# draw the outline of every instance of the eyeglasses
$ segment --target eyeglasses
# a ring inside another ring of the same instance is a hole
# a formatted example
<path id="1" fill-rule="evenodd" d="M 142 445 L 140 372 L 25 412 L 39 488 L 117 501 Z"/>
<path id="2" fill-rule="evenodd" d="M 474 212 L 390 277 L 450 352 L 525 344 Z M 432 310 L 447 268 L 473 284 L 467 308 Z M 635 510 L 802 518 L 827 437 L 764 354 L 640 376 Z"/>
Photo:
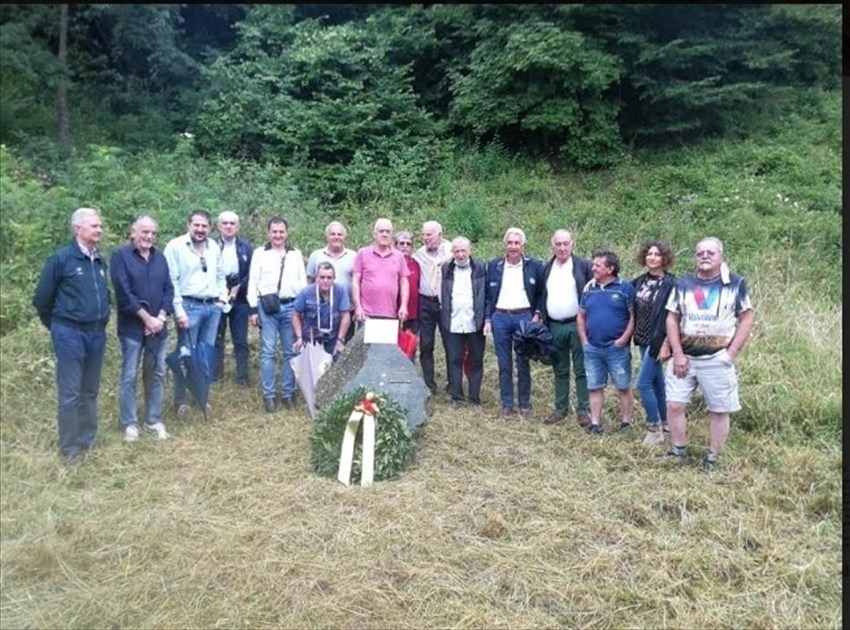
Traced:
<path id="1" fill-rule="evenodd" d="M 412 242 L 408 241 L 399 241 L 398 240 L 397 245 L 402 246 L 411 246 L 412 244 Z"/>
<path id="2" fill-rule="evenodd" d="M 208 269 L 206 261 L 203 255 L 201 255 L 200 258 L 201 267 L 203 272 L 207 274 Z"/>
<path id="3" fill-rule="evenodd" d="M 701 257 L 713 257 L 719 254 L 715 251 L 705 250 L 701 250 L 696 252 L 696 257 L 700 258 Z"/>

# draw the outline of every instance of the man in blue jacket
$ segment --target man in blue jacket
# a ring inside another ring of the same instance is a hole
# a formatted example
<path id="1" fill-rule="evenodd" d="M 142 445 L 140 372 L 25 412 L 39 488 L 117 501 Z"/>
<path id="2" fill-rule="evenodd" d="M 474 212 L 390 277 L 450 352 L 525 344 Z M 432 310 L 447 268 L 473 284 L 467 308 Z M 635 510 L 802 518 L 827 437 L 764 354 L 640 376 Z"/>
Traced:
<path id="1" fill-rule="evenodd" d="M 97 248 L 103 234 L 103 226 L 98 211 L 91 208 L 79 208 L 72 215 L 70 224 L 75 240 L 51 254 L 44 266 L 34 294 L 33 304 L 41 321 L 50 331 L 56 357 L 57 398 L 58 408 L 57 418 L 60 454 L 69 466 L 78 463 L 85 451 L 94 447 L 97 431 L 97 400 L 106 341 L 105 329 L 108 321 L 110 304 L 106 274 L 107 265 Z"/>
<path id="2" fill-rule="evenodd" d="M 248 341 L 249 307 L 246 296 L 251 257 L 253 253 L 253 246 L 247 241 L 238 236 L 239 228 L 239 217 L 234 211 L 223 211 L 218 218 L 218 243 L 222 252 L 222 260 L 230 308 L 222 313 L 216 337 L 217 363 L 213 380 L 219 380 L 223 375 L 226 330 L 229 323 L 235 358 L 236 385 L 240 387 L 249 387 L 249 348 Z"/>
<path id="3" fill-rule="evenodd" d="M 540 293 L 540 282 L 542 271 L 542 261 L 524 255 L 526 236 L 520 228 L 512 227 L 505 232 L 504 240 L 506 256 L 493 259 L 487 266 L 484 334 L 492 334 L 499 368 L 499 384 L 501 404 L 500 418 L 507 419 L 513 413 L 515 400 L 519 402 L 519 412 L 522 418 L 529 418 L 531 414 L 531 381 L 529 359 L 515 353 L 512 336 L 523 321 L 541 321 Z M 517 369 L 517 398 L 514 395 L 512 363 L 514 353 Z"/>
<path id="4" fill-rule="evenodd" d="M 136 442 L 139 437 L 139 429 L 136 398 L 136 384 L 138 369 L 141 361 L 146 416 L 144 426 L 161 440 L 169 437 L 162 419 L 165 384 L 165 362 L 167 343 L 167 316 L 173 313 L 173 301 L 174 291 L 165 257 L 154 245 L 158 229 L 156 221 L 148 216 L 141 216 L 131 226 L 131 242 L 116 248 L 111 257 L 111 276 L 116 297 L 117 317 L 117 330 L 122 353 L 122 365 L 119 384 L 119 421 L 126 442 Z"/>

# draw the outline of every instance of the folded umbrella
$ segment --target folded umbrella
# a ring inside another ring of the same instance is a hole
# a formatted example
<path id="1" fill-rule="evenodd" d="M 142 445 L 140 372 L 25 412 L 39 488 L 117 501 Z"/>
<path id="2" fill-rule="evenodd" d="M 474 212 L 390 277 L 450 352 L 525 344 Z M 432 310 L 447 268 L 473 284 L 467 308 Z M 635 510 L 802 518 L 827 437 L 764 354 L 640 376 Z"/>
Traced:
<path id="1" fill-rule="evenodd" d="M 298 355 L 291 359 L 291 365 L 298 385 L 312 418 L 316 418 L 315 395 L 316 385 L 319 379 L 333 362 L 333 356 L 327 352 L 322 343 L 305 343 Z"/>
<path id="2" fill-rule="evenodd" d="M 173 371 L 176 380 L 184 382 L 196 403 L 203 412 L 205 420 L 208 420 L 207 406 L 214 367 L 216 363 L 216 349 L 214 345 L 201 341 L 192 346 L 179 346 L 170 354 L 166 358 L 166 362 Z"/>

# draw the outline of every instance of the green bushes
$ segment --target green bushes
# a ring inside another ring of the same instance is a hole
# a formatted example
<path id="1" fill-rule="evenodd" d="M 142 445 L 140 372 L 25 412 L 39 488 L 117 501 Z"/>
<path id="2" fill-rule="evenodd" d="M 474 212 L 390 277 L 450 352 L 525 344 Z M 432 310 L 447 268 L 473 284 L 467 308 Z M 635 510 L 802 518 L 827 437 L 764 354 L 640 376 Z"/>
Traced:
<path id="1" fill-rule="evenodd" d="M 103 248 L 107 255 L 123 239 L 131 220 L 141 213 L 151 214 L 160 222 L 160 245 L 185 230 L 187 212 L 200 206 L 215 214 L 230 207 L 242 218 L 242 234 L 257 244 L 263 243 L 267 218 L 277 213 L 290 221 L 293 242 L 306 253 L 322 244 L 324 225 L 336 218 L 348 226 L 350 247 L 370 242 L 372 222 L 381 215 L 416 233 L 425 219 L 441 220 L 447 239 L 462 233 L 475 243 L 474 256 L 482 261 L 501 253 L 504 229 L 513 224 L 526 230 L 529 254 L 547 258 L 552 231 L 562 226 L 574 231 L 579 254 L 587 255 L 600 245 L 612 248 L 622 256 L 624 278 L 639 273 L 632 256 L 643 239 L 667 237 L 678 254 L 675 272 L 691 271 L 693 245 L 701 236 L 714 235 L 724 240 L 730 266 L 749 278 L 758 315 L 757 333 L 741 364 L 749 399 L 738 419 L 742 426 L 759 431 L 785 431 L 792 427 L 806 435 L 835 434 L 840 410 L 840 315 L 843 249 L 841 203 L 841 155 L 839 95 L 825 95 L 805 120 L 796 115 L 773 121 L 761 134 L 739 142 L 714 140 L 673 152 L 633 152 L 618 167 L 594 172 L 562 171 L 546 162 L 512 158 L 498 143 L 479 148 L 443 145 L 402 147 L 392 175 L 363 158 L 351 173 L 341 164 L 331 187 L 323 189 L 317 180 L 328 171 L 195 155 L 195 138 L 179 134 L 168 150 L 133 152 L 100 145 L 74 149 L 64 157 L 48 144 L 36 142 L 0 148 L 0 266 L 0 335 L 7 335 L 33 316 L 30 302 L 34 283 L 48 253 L 69 238 L 68 219 L 73 208 L 89 204 L 102 210 L 106 231 Z M 329 203 L 326 192 L 336 186 L 347 190 L 343 203 Z"/>

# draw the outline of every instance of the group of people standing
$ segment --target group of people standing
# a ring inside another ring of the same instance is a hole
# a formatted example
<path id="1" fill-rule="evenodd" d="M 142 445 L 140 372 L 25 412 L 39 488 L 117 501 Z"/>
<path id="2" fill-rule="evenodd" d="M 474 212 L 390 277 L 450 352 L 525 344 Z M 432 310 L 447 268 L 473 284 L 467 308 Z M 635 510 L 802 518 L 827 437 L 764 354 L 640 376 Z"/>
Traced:
<path id="1" fill-rule="evenodd" d="M 156 248 L 157 221 L 142 215 L 131 226 L 129 241 L 114 250 L 109 267 L 117 308 L 117 328 L 123 357 L 119 389 L 119 420 L 126 442 L 140 439 L 135 383 L 141 366 L 145 407 L 142 426 L 161 439 L 168 437 L 163 418 L 168 322 L 172 317 L 177 329 L 176 354 L 203 343 L 217 347 L 214 380 L 222 377 L 226 330 L 231 329 L 237 386 L 250 387 L 248 326 L 260 327 L 260 384 L 265 412 L 294 408 L 296 381 L 290 360 L 308 343 L 321 344 L 333 357 L 344 351 L 357 325 L 370 318 L 398 319 L 401 328 L 418 336 L 419 360 L 425 385 L 435 394 L 438 390 L 433 361 L 438 330 L 445 355 L 447 388 L 453 409 L 465 404 L 480 405 L 486 339 L 491 336 L 498 362 L 500 418 L 532 415 L 530 359 L 515 350 L 514 333 L 528 323 L 544 323 L 554 337 L 554 409 L 543 422 L 560 425 L 570 413 L 570 376 L 574 380 L 577 422 L 591 433 L 602 433 L 603 392 L 610 377 L 618 396 L 621 432 L 631 428 L 633 416 L 631 342 L 636 344 L 640 360 L 636 386 L 645 410 L 647 429 L 644 445 L 671 443 L 664 457 L 683 462 L 686 456 L 685 409 L 698 385 L 702 388 L 711 417 L 708 465 L 712 467 L 729 434 L 729 414 L 740 409 L 734 361 L 752 330 L 753 312 L 744 279 L 726 269 L 721 241 L 708 237 L 696 245 L 696 273 L 678 279 L 669 272 L 674 253 L 665 241 L 653 240 L 641 246 L 637 260 L 646 270 L 630 283 L 619 279 L 620 258 L 612 251 L 597 250 L 590 261 L 575 254 L 573 234 L 560 228 L 551 237 L 552 257 L 545 262 L 525 254 L 525 232 L 513 226 L 504 233 L 504 254 L 484 263 L 473 258 L 471 241 L 461 235 L 448 242 L 437 220 L 422 225 L 422 246 L 416 249 L 411 232 L 395 232 L 388 218 L 375 221 L 372 243 L 355 251 L 346 247 L 346 228 L 336 220 L 325 227 L 325 244 L 306 259 L 290 244 L 288 222 L 277 216 L 267 222 L 267 242 L 258 249 L 239 236 L 239 217 L 229 210 L 218 215 L 218 238 L 211 238 L 212 220 L 205 210 L 190 213 L 186 233 L 171 240 L 162 251 Z M 96 442 L 97 400 L 110 306 L 107 266 L 98 249 L 104 231 L 98 211 L 80 207 L 70 218 L 74 241 L 49 256 L 32 301 L 52 338 L 57 359 L 59 449 L 66 462 L 75 463 Z M 183 372 L 174 370 L 174 407 L 177 418 L 188 419 L 191 409 Z"/>

